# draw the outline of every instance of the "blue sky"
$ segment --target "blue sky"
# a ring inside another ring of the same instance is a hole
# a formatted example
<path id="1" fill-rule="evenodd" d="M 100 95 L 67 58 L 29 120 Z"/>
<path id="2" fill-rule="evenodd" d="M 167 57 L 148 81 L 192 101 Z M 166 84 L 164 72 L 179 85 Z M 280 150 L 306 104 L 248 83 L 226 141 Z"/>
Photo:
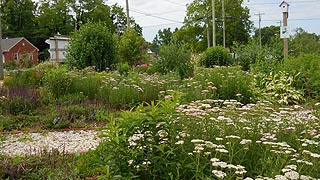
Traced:
<path id="1" fill-rule="evenodd" d="M 152 41 L 159 29 L 168 28 L 174 29 L 181 26 L 186 13 L 186 4 L 191 2 L 194 0 L 129 0 L 130 14 L 143 28 L 143 35 L 147 41 Z M 295 28 L 301 27 L 309 33 L 315 33 L 320 35 L 320 0 L 288 0 L 289 5 L 290 3 L 288 24 L 293 36 Z M 255 27 L 258 27 L 259 19 L 255 14 L 262 13 L 262 19 L 261 26 L 263 27 L 273 25 L 279 25 L 282 18 L 282 12 L 279 5 L 282 1 L 280 0 L 244 0 L 244 3 L 250 10 L 251 19 L 254 23 Z M 120 6 L 125 7 L 125 0 L 107 0 L 107 4 L 111 5 L 117 2 Z"/>

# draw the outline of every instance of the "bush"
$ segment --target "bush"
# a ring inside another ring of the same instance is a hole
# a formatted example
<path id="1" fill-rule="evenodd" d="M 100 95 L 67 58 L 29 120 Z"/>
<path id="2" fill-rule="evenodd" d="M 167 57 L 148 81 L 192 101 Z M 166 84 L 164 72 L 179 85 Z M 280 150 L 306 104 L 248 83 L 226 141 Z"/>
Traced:
<path id="1" fill-rule="evenodd" d="M 215 46 L 217 47 L 212 47 L 207 49 L 200 58 L 199 65 L 207 68 L 211 68 L 217 66 L 225 66 L 232 65 L 233 63 L 232 57 L 231 55 L 224 47 L 220 46 Z"/>
<path id="2" fill-rule="evenodd" d="M 303 95 L 303 91 L 297 91 L 293 85 L 296 78 L 299 77 L 299 74 L 295 76 L 290 76 L 288 73 L 279 71 L 281 72 L 275 73 L 271 73 L 268 75 L 264 75 L 260 73 L 257 77 L 257 82 L 256 86 L 258 89 L 254 92 L 258 93 L 257 97 L 258 96 L 260 100 L 267 100 L 273 103 L 278 104 L 290 105 L 294 104 L 298 104 L 304 101 Z"/>
<path id="3" fill-rule="evenodd" d="M 66 72 L 68 72 L 66 68 L 64 67 L 58 67 L 60 68 L 48 70 L 45 74 L 43 79 L 44 83 L 44 86 L 48 88 L 49 90 L 56 98 L 67 94 L 70 92 L 71 82 L 71 78 L 69 74 Z"/>
<path id="4" fill-rule="evenodd" d="M 112 67 L 111 66 L 115 63 L 115 43 L 111 32 L 104 24 L 98 23 L 87 23 L 81 27 L 81 29 L 73 34 L 71 38 L 70 45 L 68 46 L 67 57 L 67 64 L 74 67 L 81 69 L 85 68 L 89 66 L 95 66 L 98 71 L 102 71 Z"/>
<path id="5" fill-rule="evenodd" d="M 189 49 L 187 49 L 186 45 L 179 43 L 175 41 L 173 41 L 167 45 L 162 45 L 160 49 L 159 55 L 159 59 L 160 60 L 156 61 L 155 67 L 158 72 L 165 74 L 167 74 L 172 71 L 176 72 L 180 75 L 181 79 L 193 76 L 194 71 L 194 67 L 192 63 L 191 62 L 191 53 Z"/>
<path id="6" fill-rule="evenodd" d="M 131 66 L 133 66 L 139 63 L 139 62 L 143 62 L 144 58 L 145 51 L 143 48 L 144 40 L 142 36 L 138 36 L 140 35 L 132 28 L 127 28 L 124 33 L 120 38 L 120 40 L 118 46 L 119 56 L 122 63 L 127 63 Z"/>
<path id="7" fill-rule="evenodd" d="M 43 85 L 43 80 L 44 74 L 48 71 L 53 69 L 57 69 L 60 65 L 57 63 L 48 61 L 43 63 L 39 64 L 33 68 L 20 70 L 10 71 L 8 77 L 5 78 L 4 83 L 8 88 L 21 87 L 21 86 L 26 87 L 38 87 Z"/>
<path id="8" fill-rule="evenodd" d="M 126 63 L 121 63 L 117 65 L 117 69 L 121 76 L 122 75 L 127 76 L 131 68 L 130 67 L 128 63 L 129 62 L 124 62 Z"/>
<path id="9" fill-rule="evenodd" d="M 264 68 L 270 69 L 269 64 L 272 68 L 274 64 L 274 63 L 281 62 L 282 58 L 283 60 L 282 45 L 280 41 L 279 42 L 280 38 L 273 38 L 269 40 L 269 41 L 266 45 L 262 46 L 261 47 L 259 43 L 257 40 L 253 40 L 246 44 L 235 43 L 234 47 L 232 49 L 235 55 L 236 64 L 241 66 L 243 70 L 247 71 L 253 68 L 257 70 L 267 71 Z M 269 71 L 266 73 L 268 74 L 271 72 Z M 260 67 L 261 64 L 264 67 Z"/>
<path id="10" fill-rule="evenodd" d="M 300 74 L 294 84 L 295 88 L 301 89 L 305 91 L 305 95 L 311 98 L 319 97 L 320 93 L 320 83 L 319 79 L 320 75 L 320 56 L 319 56 L 312 54 L 304 54 L 306 55 L 301 55 L 297 57 L 292 57 L 288 59 L 286 59 L 283 63 L 283 70 L 287 72 L 292 76 L 296 75 L 296 74 L 300 73 Z"/>

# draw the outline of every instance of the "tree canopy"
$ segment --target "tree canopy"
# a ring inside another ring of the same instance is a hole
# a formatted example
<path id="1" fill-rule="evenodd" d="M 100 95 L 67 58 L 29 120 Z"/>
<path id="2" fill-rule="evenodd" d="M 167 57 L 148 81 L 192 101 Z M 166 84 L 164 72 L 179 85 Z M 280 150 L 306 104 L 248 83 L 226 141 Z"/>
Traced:
<path id="1" fill-rule="evenodd" d="M 206 49 L 207 45 L 207 29 L 209 28 L 210 35 L 210 39 L 212 39 L 212 6 L 210 0 L 195 0 L 187 6 L 187 14 L 184 21 L 184 24 L 181 29 L 176 32 L 177 38 L 182 41 L 189 43 L 189 44 L 194 51 L 202 51 Z M 225 9 L 226 39 L 226 43 L 227 47 L 232 46 L 234 41 L 247 43 L 250 37 L 249 33 L 252 27 L 252 23 L 249 19 L 249 9 L 243 6 L 243 0 L 225 0 Z M 221 0 L 215 0 L 216 28 L 216 35 L 217 45 L 222 44 L 222 9 Z"/>

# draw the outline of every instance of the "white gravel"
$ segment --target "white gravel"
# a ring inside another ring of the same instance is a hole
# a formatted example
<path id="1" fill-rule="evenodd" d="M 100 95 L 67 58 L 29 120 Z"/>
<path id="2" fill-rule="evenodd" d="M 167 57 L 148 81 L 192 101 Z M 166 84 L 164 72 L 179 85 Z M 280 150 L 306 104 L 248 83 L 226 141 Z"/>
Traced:
<path id="1" fill-rule="evenodd" d="M 10 156 L 19 155 L 24 155 L 37 154 L 44 150 L 50 151 L 54 149 L 60 152 L 71 153 L 77 153 L 86 152 L 90 149 L 95 149 L 99 144 L 101 140 L 98 136 L 98 132 L 91 130 L 81 130 L 77 131 L 52 132 L 44 133 L 25 133 L 13 134 L 1 135 L 2 137 L 0 140 L 0 154 L 5 154 Z"/>

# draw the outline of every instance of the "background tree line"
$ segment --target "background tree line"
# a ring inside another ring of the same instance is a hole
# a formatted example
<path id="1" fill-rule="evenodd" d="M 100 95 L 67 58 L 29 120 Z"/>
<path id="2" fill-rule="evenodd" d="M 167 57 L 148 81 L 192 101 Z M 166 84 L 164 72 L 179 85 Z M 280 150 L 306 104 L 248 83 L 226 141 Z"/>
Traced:
<path id="1" fill-rule="evenodd" d="M 123 8 L 116 4 L 111 6 L 106 5 L 103 0 L 41 0 L 38 2 L 34 2 L 31 0 L 0 0 L 1 5 L 0 12 L 2 14 L 3 32 L 3 37 L 5 38 L 24 37 L 31 41 L 42 52 L 47 52 L 43 50 L 49 47 L 45 42 L 48 37 L 56 35 L 58 33 L 65 35 L 69 35 L 82 25 L 88 22 L 95 23 L 97 22 L 105 24 L 111 31 L 111 33 L 117 33 L 122 34 L 126 28 L 126 15 Z M 142 36 L 142 28 L 131 18 L 131 26 Z"/>

